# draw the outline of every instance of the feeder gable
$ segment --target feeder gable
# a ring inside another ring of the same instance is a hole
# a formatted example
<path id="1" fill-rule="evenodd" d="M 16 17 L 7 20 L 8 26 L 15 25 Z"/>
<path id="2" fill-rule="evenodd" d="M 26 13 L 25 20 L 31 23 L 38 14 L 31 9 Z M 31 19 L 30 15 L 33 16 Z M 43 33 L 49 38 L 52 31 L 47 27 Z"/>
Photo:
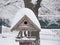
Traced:
<path id="1" fill-rule="evenodd" d="M 25 15 L 26 16 L 22 17 L 22 19 L 18 21 L 18 23 L 11 29 L 14 30 L 21 30 L 19 31 L 23 30 L 27 30 L 30 31 L 28 30 L 33 31 L 39 31 L 39 28 L 33 23 L 35 22 L 33 22 Z"/>

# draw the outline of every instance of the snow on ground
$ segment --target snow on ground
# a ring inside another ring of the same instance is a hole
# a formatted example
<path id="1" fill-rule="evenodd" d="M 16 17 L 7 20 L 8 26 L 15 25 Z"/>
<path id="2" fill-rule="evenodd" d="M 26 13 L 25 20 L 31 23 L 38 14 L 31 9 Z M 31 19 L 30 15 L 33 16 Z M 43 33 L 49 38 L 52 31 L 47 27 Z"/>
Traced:
<path id="1" fill-rule="evenodd" d="M 16 36 L 18 32 L 9 32 L 7 33 L 8 32 L 0 34 L 0 45 L 19 45 L 19 43 L 14 40 L 16 40 Z"/>
<path id="2" fill-rule="evenodd" d="M 40 45 L 60 45 L 60 37 L 57 33 L 56 35 L 56 31 L 55 33 L 54 30 L 58 31 L 57 30 L 59 31 L 60 29 L 41 29 L 40 38 Z"/>
<path id="3" fill-rule="evenodd" d="M 60 29 L 41 29 L 40 38 L 40 45 L 60 45 L 60 36 L 59 38 L 57 34 L 55 34 L 57 33 L 52 30 L 60 30 Z M 5 32 L 1 34 L 0 35 L 0 45 L 19 45 L 19 43 L 15 41 L 16 37 L 18 33 L 19 32 L 13 31 L 15 32 Z"/>
<path id="4" fill-rule="evenodd" d="M 60 41 L 56 41 L 50 40 L 41 39 L 40 44 L 41 45 L 60 45 Z"/>
<path id="5" fill-rule="evenodd" d="M 19 43 L 14 40 L 16 39 L 12 38 L 0 38 L 0 45 L 19 45 Z"/>

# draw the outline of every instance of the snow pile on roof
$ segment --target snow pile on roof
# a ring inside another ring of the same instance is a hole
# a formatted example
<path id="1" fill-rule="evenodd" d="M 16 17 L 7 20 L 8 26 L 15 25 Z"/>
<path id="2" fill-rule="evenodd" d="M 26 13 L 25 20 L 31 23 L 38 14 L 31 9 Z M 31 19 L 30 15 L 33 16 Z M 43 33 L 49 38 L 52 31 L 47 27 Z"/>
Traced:
<path id="1" fill-rule="evenodd" d="M 36 26 L 40 29 L 41 29 L 40 24 L 33 11 L 27 8 L 23 8 L 19 10 L 16 15 L 14 19 L 13 20 L 12 24 L 11 29 L 19 22 L 17 21 L 20 21 L 23 16 L 24 18 L 25 14 Z"/>
<path id="2" fill-rule="evenodd" d="M 29 38 L 24 37 L 24 38 L 19 39 L 21 40 L 37 40 L 34 38 Z"/>

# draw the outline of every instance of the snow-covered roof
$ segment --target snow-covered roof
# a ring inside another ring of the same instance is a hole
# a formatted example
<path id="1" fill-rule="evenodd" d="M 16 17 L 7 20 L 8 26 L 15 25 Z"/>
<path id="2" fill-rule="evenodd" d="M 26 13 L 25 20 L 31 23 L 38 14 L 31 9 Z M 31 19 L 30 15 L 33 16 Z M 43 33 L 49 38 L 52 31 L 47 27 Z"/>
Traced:
<path id="1" fill-rule="evenodd" d="M 24 17 L 26 15 L 38 28 L 41 29 L 40 24 L 38 20 L 33 11 L 27 8 L 23 8 L 19 10 L 16 14 L 15 18 L 14 18 L 12 23 L 11 30 L 18 22 L 19 21 L 23 18 L 21 17 Z"/>

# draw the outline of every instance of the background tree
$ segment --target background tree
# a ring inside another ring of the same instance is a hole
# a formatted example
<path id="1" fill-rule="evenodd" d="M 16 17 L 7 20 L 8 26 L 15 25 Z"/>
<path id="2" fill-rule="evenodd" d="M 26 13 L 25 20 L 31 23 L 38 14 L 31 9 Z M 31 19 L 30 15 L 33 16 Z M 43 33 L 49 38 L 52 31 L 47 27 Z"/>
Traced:
<path id="1" fill-rule="evenodd" d="M 0 19 L 0 33 L 2 33 L 2 19 Z"/>
<path id="2" fill-rule="evenodd" d="M 32 3 L 30 2 L 33 0 L 24 0 L 25 6 L 26 7 L 32 9 L 30 10 L 34 10 L 33 11 L 38 18 L 38 10 L 40 6 L 40 4 L 42 0 L 37 0 L 35 5 Z"/>

